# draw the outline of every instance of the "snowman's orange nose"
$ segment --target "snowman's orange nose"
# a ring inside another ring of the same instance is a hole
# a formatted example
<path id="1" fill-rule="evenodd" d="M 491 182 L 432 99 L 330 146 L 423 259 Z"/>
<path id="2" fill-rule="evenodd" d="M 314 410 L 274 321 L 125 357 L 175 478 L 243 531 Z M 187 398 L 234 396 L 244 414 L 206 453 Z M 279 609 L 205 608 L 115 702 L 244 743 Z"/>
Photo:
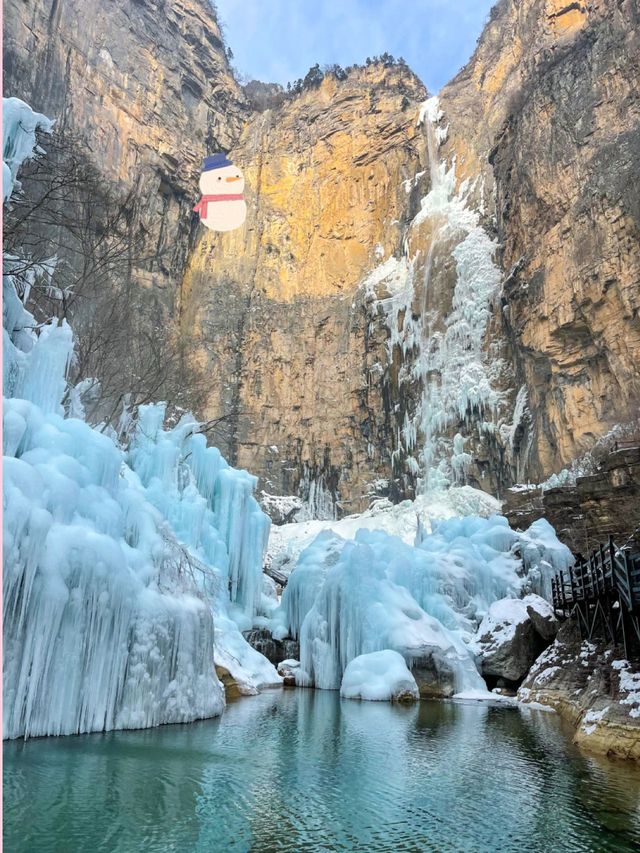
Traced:
<path id="1" fill-rule="evenodd" d="M 229 177 L 225 178 L 225 181 L 228 182 L 233 182 L 241 179 L 241 177 L 239 176 L 232 176 L 234 177 Z"/>

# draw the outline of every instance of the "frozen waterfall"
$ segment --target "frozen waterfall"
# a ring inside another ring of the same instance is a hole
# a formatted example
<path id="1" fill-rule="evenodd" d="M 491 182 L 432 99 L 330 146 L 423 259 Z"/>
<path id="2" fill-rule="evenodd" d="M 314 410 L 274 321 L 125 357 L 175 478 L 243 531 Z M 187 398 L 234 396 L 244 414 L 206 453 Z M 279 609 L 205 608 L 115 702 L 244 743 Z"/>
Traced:
<path id="1" fill-rule="evenodd" d="M 66 390 L 66 373 L 73 354 L 73 334 L 66 322 L 51 321 L 39 328 L 16 290 L 11 257 L 5 265 L 3 317 L 4 386 L 4 736 L 9 738 L 145 727 L 214 716 L 224 709 L 224 692 L 214 670 L 214 657 L 245 682 L 248 690 L 280 681 L 273 667 L 244 641 L 237 624 L 250 623 L 260 602 L 263 555 L 270 525 L 253 496 L 256 478 L 231 468 L 216 449 L 208 447 L 195 419 L 187 415 L 171 430 L 163 430 L 164 404 L 142 407 L 129 448 L 120 448 L 113 436 L 65 414 L 61 401 Z M 37 151 L 36 130 L 50 131 L 51 123 L 17 99 L 8 99 L 4 115 L 5 193 L 10 197 L 22 161 Z"/>
<path id="2" fill-rule="evenodd" d="M 502 273 L 493 259 L 498 246 L 482 225 L 482 200 L 477 206 L 472 199 L 483 189 L 476 181 L 457 181 L 455 160 L 449 165 L 438 157 L 438 149 L 448 136 L 437 96 L 423 103 L 417 120 L 426 137 L 429 164 L 430 186 L 418 212 L 404 232 L 401 258 L 389 257 L 367 276 L 361 284 L 372 318 L 380 317 L 389 330 L 388 359 L 391 364 L 395 348 L 400 350 L 403 362 L 400 383 L 418 382 L 421 387 L 420 399 L 415 412 L 406 412 L 404 423 L 398 431 L 394 463 L 404 455 L 407 473 L 418 477 L 422 493 L 465 483 L 471 456 L 464 448 L 470 435 L 492 429 L 505 398 L 498 381 L 505 365 L 497 358 L 489 358 L 483 348 L 492 302 L 501 285 Z M 441 304 L 451 289 L 447 276 L 454 277 L 450 306 Z M 415 249 L 416 239 L 424 231 L 425 249 Z M 413 311 L 417 301 L 420 305 L 419 317 Z"/>

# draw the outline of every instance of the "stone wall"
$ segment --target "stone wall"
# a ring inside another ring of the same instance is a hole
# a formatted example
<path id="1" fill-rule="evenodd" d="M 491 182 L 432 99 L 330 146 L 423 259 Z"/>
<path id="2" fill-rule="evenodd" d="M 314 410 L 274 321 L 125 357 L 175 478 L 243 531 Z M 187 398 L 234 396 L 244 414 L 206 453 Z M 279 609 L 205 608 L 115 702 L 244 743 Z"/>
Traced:
<path id="1" fill-rule="evenodd" d="M 618 546 L 624 545 L 634 533 L 640 548 L 640 447 L 621 449 L 613 452 L 602 461 L 597 472 L 588 476 L 578 477 L 575 485 L 544 490 L 540 488 L 513 490 L 507 492 L 503 511 L 513 527 L 525 529 L 538 518 L 545 517 L 554 527 L 560 540 L 574 551 L 586 556 L 610 535 Z"/>

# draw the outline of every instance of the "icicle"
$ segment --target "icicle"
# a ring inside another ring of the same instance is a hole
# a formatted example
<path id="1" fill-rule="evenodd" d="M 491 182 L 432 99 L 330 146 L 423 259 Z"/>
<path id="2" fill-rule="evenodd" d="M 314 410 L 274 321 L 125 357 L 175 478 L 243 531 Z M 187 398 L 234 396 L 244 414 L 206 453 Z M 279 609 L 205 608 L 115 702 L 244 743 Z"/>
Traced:
<path id="1" fill-rule="evenodd" d="M 61 402 L 66 390 L 65 374 L 73 351 L 73 335 L 66 322 L 47 324 L 39 329 L 18 296 L 12 270 L 19 259 L 9 258 L 5 266 L 3 318 L 5 369 L 4 428 L 4 733 L 6 737 L 75 733 L 188 721 L 221 713 L 225 696 L 214 669 L 214 656 L 247 681 L 247 690 L 279 680 L 274 668 L 248 645 L 229 616 L 228 579 L 234 587 L 233 601 L 251 621 L 260 595 L 261 567 L 270 523 L 252 496 L 256 478 L 230 468 L 216 449 L 208 448 L 193 417 L 186 415 L 173 430 L 163 430 L 165 404 L 141 407 L 132 443 L 126 456 L 113 440 L 76 417 L 65 417 Z M 25 105 L 15 101 L 5 114 L 5 157 L 9 158 L 7 169 L 14 184 L 20 162 L 32 153 L 36 128 L 44 122 Z M 91 379 L 71 391 L 67 405 L 72 414 L 83 415 L 82 397 Z M 11 123 L 17 115 L 31 137 L 20 136 Z M 131 431 L 131 420 L 124 412 L 121 435 Z"/>

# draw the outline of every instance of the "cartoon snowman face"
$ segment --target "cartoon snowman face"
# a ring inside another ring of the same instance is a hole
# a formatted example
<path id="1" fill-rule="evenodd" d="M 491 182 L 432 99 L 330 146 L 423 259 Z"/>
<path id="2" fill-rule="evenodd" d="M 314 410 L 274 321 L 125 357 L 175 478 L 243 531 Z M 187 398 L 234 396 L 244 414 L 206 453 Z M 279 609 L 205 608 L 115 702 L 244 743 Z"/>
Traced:
<path id="1" fill-rule="evenodd" d="M 223 154 L 215 154 L 205 159 L 202 173 L 199 184 L 203 196 L 194 209 L 200 213 L 201 220 L 205 226 L 215 231 L 223 232 L 233 230 L 242 226 L 246 217 L 246 205 L 244 199 L 244 177 L 240 169 L 232 164 Z"/>

